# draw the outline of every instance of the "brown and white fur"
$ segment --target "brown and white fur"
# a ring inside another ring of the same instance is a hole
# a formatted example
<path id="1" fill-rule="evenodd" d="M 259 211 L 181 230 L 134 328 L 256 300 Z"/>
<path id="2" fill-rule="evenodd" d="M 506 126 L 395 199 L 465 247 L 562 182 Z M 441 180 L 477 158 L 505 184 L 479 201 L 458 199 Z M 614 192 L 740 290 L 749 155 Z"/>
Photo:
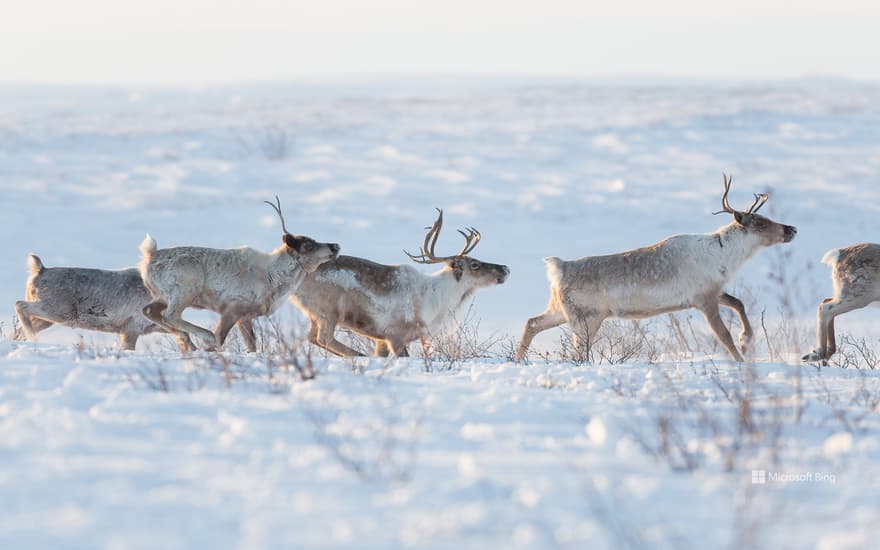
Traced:
<path id="1" fill-rule="evenodd" d="M 24 334 L 30 340 L 34 340 L 37 333 L 59 323 L 64 326 L 119 334 L 121 349 L 134 350 L 139 336 L 155 332 L 168 332 L 143 316 L 142 310 L 151 300 L 151 295 L 144 285 L 138 269 L 106 270 L 62 267 L 46 268 L 38 256 L 31 254 L 28 259 L 30 275 L 26 287 L 26 301 L 16 301 L 15 308 Z M 186 350 L 186 344 L 181 340 L 181 348 Z"/>
<path id="2" fill-rule="evenodd" d="M 204 349 L 214 349 L 222 346 L 229 331 L 237 323 L 249 352 L 256 351 L 256 341 L 251 321 L 259 316 L 272 314 L 288 295 L 298 288 L 306 274 L 313 272 L 319 265 L 336 257 L 340 248 L 336 243 L 320 243 L 306 236 L 293 236 L 286 229 L 279 205 L 269 204 L 275 208 L 281 219 L 284 232 L 281 246 L 268 254 L 248 247 L 233 249 L 217 249 L 192 246 L 158 249 L 156 242 L 148 235 L 140 246 L 143 256 L 140 269 L 145 284 L 151 293 L 154 301 L 143 309 L 143 313 L 154 322 L 173 331 L 196 336 Z M 212 310 L 221 315 L 213 334 L 208 330 L 183 320 L 181 316 L 184 310 L 189 307 Z"/>
<path id="3" fill-rule="evenodd" d="M 880 244 L 862 243 L 828 251 L 820 261 L 832 267 L 833 296 L 823 300 L 818 307 L 817 320 L 817 347 L 810 353 L 803 356 L 803 361 L 821 361 L 826 364 L 828 359 L 837 351 L 834 324 L 835 317 L 853 310 L 862 308 L 872 303 L 880 300 Z"/>
<path id="4" fill-rule="evenodd" d="M 305 279 L 290 298 L 310 320 L 309 341 L 337 355 L 361 355 L 335 338 L 335 327 L 340 327 L 375 340 L 375 355 L 386 356 L 391 352 L 398 356 L 408 356 L 407 343 L 435 334 L 450 315 L 478 289 L 503 283 L 510 272 L 507 266 L 488 263 L 467 256 L 479 240 L 479 232 L 471 228 L 465 236 L 467 244 L 458 255 L 439 258 L 434 255 L 434 247 L 442 225 L 442 211 L 427 236 L 420 256 L 409 256 L 418 263 L 443 263 L 444 267 L 434 274 L 426 275 L 409 266 L 380 264 L 361 258 L 343 256 L 322 265 Z"/>
<path id="5" fill-rule="evenodd" d="M 794 227 L 777 223 L 756 213 L 767 199 L 767 195 L 755 195 L 755 201 L 749 211 L 736 211 L 729 206 L 727 199 L 731 181 L 724 175 L 723 212 L 733 213 L 734 221 L 709 234 L 689 234 L 673 236 L 650 246 L 612 255 L 587 257 L 567 262 L 556 257 L 546 258 L 551 295 L 550 302 L 544 313 L 528 320 L 517 353 L 517 360 L 524 359 L 535 334 L 568 322 L 572 331 L 575 350 L 584 358 L 589 357 L 590 345 L 605 318 L 639 319 L 694 307 L 702 312 L 716 337 L 735 361 L 743 360 L 720 316 L 719 306 L 725 306 L 737 312 L 742 324 L 740 344 L 744 352 L 752 339 L 752 330 L 741 301 L 723 290 L 741 266 L 761 248 L 791 241 L 797 232 Z"/>

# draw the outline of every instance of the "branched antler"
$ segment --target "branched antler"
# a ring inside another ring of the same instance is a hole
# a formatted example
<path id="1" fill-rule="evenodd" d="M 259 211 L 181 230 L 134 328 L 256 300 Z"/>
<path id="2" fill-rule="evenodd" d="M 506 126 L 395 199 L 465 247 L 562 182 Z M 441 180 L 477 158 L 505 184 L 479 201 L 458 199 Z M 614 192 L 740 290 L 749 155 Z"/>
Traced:
<path id="1" fill-rule="evenodd" d="M 722 210 L 714 212 L 712 213 L 715 215 L 723 213 L 731 213 L 731 214 L 739 212 L 731 207 L 729 204 L 728 197 L 732 181 L 732 177 L 728 177 L 726 174 L 722 174 L 723 178 L 724 192 L 722 196 Z M 766 203 L 769 198 L 767 194 L 754 194 L 755 200 L 751 207 L 746 211 L 742 211 L 741 214 L 754 214 Z"/>
<path id="2" fill-rule="evenodd" d="M 753 214 L 757 212 L 766 202 L 770 197 L 766 194 L 760 194 L 754 193 L 755 201 L 746 213 L 749 214 Z"/>
<path id="3" fill-rule="evenodd" d="M 713 213 L 713 215 L 724 213 L 732 213 L 736 212 L 729 204 L 728 197 L 732 181 L 732 177 L 728 178 L 726 174 L 722 174 L 723 179 L 724 191 L 722 198 L 722 210 Z"/>
<path id="4" fill-rule="evenodd" d="M 429 227 L 422 246 L 420 247 L 418 255 L 414 255 L 405 250 L 404 253 L 417 263 L 437 263 L 443 260 L 435 259 L 434 250 L 443 222 L 443 215 L 442 210 L 438 208 L 438 218 L 431 227 Z"/>
<path id="5" fill-rule="evenodd" d="M 441 257 L 436 256 L 435 252 L 435 248 L 443 223 L 443 214 L 442 209 L 437 208 L 438 213 L 438 217 L 432 226 L 429 228 L 418 254 L 412 254 L 405 250 L 404 251 L 407 256 L 415 262 L 425 264 L 432 264 L 445 262 L 450 259 L 459 258 L 466 255 L 474 249 L 479 242 L 481 237 L 480 233 L 475 228 L 471 227 L 466 228 L 467 232 L 460 230 L 457 231 L 465 237 L 465 244 L 461 251 L 456 255 Z"/>
<path id="6" fill-rule="evenodd" d="M 481 234 L 474 227 L 467 227 L 467 233 L 461 230 L 457 230 L 465 239 L 465 245 L 461 251 L 457 256 L 462 256 L 466 255 L 474 249 L 481 239 Z"/>

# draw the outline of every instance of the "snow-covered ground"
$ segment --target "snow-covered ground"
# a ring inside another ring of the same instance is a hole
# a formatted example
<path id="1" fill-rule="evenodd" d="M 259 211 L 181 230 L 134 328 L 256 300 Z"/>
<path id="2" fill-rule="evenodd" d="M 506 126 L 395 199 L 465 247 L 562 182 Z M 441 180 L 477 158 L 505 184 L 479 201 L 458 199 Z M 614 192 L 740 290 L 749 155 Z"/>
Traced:
<path id="1" fill-rule="evenodd" d="M 318 360 L 316 379 L 304 382 L 286 372 L 284 360 L 228 355 L 225 362 L 206 356 L 79 352 L 72 348 L 7 342 L 0 345 L 0 504 L 0 545 L 5 548 L 233 548 L 404 547 L 529 548 L 710 547 L 865 548 L 880 539 L 877 464 L 880 459 L 880 377 L 877 372 L 764 364 L 752 369 L 708 361 L 581 367 L 557 363 L 524 365 L 495 361 L 473 362 L 449 371 L 426 372 L 419 360 Z M 752 483 L 762 470 L 766 484 Z"/>
<path id="2" fill-rule="evenodd" d="M 720 208 L 721 171 L 734 174 L 733 205 L 749 205 L 752 191 L 772 194 L 763 212 L 800 230 L 793 243 L 762 252 L 742 269 L 735 286 L 757 324 L 765 310 L 774 353 L 763 342 L 752 367 L 734 365 L 709 346 L 686 355 L 664 347 L 651 364 L 641 358 L 621 365 L 578 365 L 558 360 L 559 331 L 550 331 L 535 341 L 549 356 L 521 366 L 499 358 L 426 366 L 423 360 L 362 361 L 316 358 L 316 379 L 302 382 L 276 356 L 173 354 L 160 336 L 144 337 L 135 353 L 116 353 L 112 336 L 53 327 L 35 344 L 0 339 L 0 548 L 18 547 L 480 547 L 866 547 L 880 539 L 878 406 L 880 379 L 876 370 L 800 367 L 795 359 L 810 342 L 815 304 L 829 293 L 828 269 L 817 262 L 827 248 L 880 238 L 876 231 L 880 194 L 880 86 L 839 81 L 722 84 L 439 79 L 422 81 L 274 85 L 191 90 L 0 87 L 1 336 L 9 337 L 14 301 L 23 297 L 26 253 L 37 252 L 46 265 L 115 268 L 137 263 L 137 246 L 148 231 L 161 245 L 275 248 L 281 234 L 274 213 L 261 202 L 279 194 L 292 230 L 342 244 L 343 252 L 387 263 L 407 262 L 401 250 L 417 248 L 437 206 L 445 209 L 448 229 L 437 250 L 459 249 L 455 227 L 476 225 L 484 239 L 472 255 L 512 267 L 508 283 L 479 293 L 472 310 L 484 335 L 517 336 L 526 320 L 547 305 L 543 257 L 609 253 L 647 244 L 674 233 L 711 231 L 729 219 L 710 214 Z M 874 345 L 880 315 L 872 308 L 844 316 L 837 326 Z M 649 336 L 670 339 L 660 319 L 647 325 Z M 778 328 L 780 311 L 798 326 Z M 297 319 L 289 306 L 279 316 Z"/>

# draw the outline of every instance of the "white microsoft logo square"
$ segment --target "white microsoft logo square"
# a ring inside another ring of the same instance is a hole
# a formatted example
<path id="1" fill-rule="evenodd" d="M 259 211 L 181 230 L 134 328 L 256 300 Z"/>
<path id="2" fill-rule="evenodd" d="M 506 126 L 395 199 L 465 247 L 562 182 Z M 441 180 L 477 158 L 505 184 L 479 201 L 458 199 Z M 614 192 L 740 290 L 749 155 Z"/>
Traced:
<path id="1" fill-rule="evenodd" d="M 766 470 L 752 470 L 752 484 L 766 484 Z"/>

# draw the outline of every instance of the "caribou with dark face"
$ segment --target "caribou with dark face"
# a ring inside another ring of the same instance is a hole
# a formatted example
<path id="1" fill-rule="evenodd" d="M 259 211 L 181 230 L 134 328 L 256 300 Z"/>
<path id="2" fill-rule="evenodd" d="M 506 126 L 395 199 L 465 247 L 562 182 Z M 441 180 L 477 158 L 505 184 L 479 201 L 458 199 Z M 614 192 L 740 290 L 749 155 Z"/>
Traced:
<path id="1" fill-rule="evenodd" d="M 170 331 L 184 335 L 195 335 L 205 349 L 220 348 L 230 329 L 237 323 L 244 338 L 248 351 L 256 351 L 256 341 L 251 321 L 259 316 L 272 314 L 288 295 L 297 289 L 306 275 L 337 256 L 340 246 L 334 243 L 320 243 L 309 237 L 293 235 L 287 231 L 278 197 L 275 204 L 269 203 L 280 217 L 283 231 L 281 246 L 270 253 L 261 252 L 248 247 L 233 249 L 216 249 L 190 246 L 158 249 L 155 241 L 148 234 L 140 248 L 143 254 L 140 270 L 144 283 L 152 294 L 153 302 L 143 308 L 143 312 L 150 320 Z M 181 319 L 182 312 L 189 307 L 212 310 L 221 315 L 214 333 Z"/>
<path id="2" fill-rule="evenodd" d="M 743 264 L 762 248 L 791 241 L 796 236 L 796 228 L 775 222 L 757 213 L 769 198 L 766 194 L 756 195 L 754 202 L 747 211 L 734 210 L 727 201 L 732 179 L 723 176 L 724 190 L 721 213 L 733 214 L 734 221 L 712 233 L 676 235 L 650 246 L 612 255 L 586 257 L 568 262 L 554 256 L 546 259 L 551 296 L 547 309 L 540 315 L 528 320 L 517 354 L 518 361 L 524 359 L 534 336 L 542 331 L 567 323 L 571 326 L 576 351 L 584 358 L 588 357 L 591 341 L 606 318 L 640 319 L 678 310 L 696 308 L 702 312 L 716 337 L 735 361 L 744 360 L 720 316 L 719 306 L 725 306 L 737 312 L 741 321 L 740 345 L 744 352 L 752 338 L 752 330 L 741 301 L 723 290 Z"/>
<path id="3" fill-rule="evenodd" d="M 335 338 L 335 328 L 339 326 L 375 340 L 375 354 L 384 356 L 392 352 L 399 357 L 408 355 L 407 344 L 415 340 L 428 337 L 440 329 L 447 318 L 478 289 L 504 283 L 510 272 L 508 266 L 483 262 L 468 255 L 480 241 L 481 234 L 473 227 L 461 232 L 466 243 L 458 254 L 441 257 L 435 255 L 435 248 L 443 223 L 443 212 L 438 209 L 439 216 L 427 233 L 419 255 L 406 254 L 414 261 L 423 264 L 443 264 L 443 269 L 431 275 L 426 275 L 409 266 L 380 264 L 361 258 L 342 256 L 321 266 L 306 278 L 291 299 L 310 320 L 309 341 L 337 355 L 361 355 Z"/>

